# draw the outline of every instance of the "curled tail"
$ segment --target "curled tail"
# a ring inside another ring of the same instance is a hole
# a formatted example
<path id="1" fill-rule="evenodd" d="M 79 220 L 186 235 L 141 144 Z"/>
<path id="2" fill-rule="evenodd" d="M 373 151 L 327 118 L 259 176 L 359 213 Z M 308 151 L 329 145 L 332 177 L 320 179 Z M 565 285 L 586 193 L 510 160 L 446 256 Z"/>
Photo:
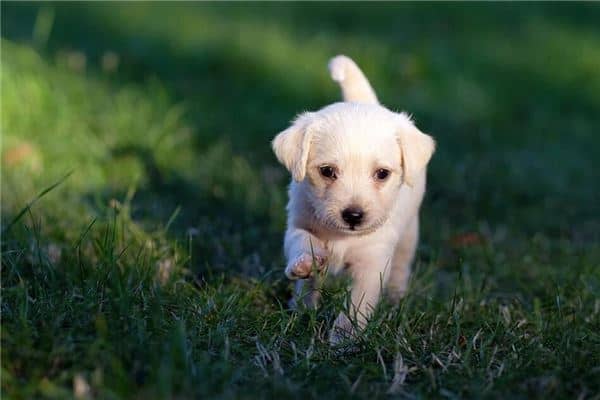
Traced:
<path id="1" fill-rule="evenodd" d="M 338 55 L 330 60 L 329 65 L 329 69 L 331 76 L 334 81 L 338 82 L 341 88 L 344 102 L 357 102 L 375 104 L 379 104 L 375 93 L 369 82 L 363 73 L 353 60 L 346 56 L 342 55 Z"/>

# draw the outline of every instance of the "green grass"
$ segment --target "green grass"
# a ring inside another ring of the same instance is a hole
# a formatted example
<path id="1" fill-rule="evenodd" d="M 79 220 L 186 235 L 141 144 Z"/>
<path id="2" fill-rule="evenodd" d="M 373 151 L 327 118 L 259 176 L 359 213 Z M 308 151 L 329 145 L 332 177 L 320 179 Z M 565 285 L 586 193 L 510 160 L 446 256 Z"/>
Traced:
<path id="1" fill-rule="evenodd" d="M 298 4 L 19 4 L 2 2 L 1 124 L 2 132 L 2 394 L 8 398 L 75 398 L 74 383 L 84 381 L 92 398 L 374 398 L 394 396 L 412 398 L 600 398 L 600 199 L 596 182 L 600 182 L 600 28 L 600 8 L 594 4 Z M 429 187 L 422 214 L 422 238 L 409 293 L 399 305 L 383 303 L 351 353 L 329 348 L 326 334 L 345 299 L 343 287 L 326 287 L 321 309 L 292 312 L 285 305 L 292 290 L 283 275 L 282 240 L 288 175 L 275 161 L 268 142 L 299 111 L 317 108 L 338 99 L 338 91 L 325 72 L 328 58 L 343 51 L 362 65 L 386 105 L 411 112 L 422 129 L 435 137 L 439 145 L 429 169 Z M 70 172 L 65 181 L 43 193 Z"/>

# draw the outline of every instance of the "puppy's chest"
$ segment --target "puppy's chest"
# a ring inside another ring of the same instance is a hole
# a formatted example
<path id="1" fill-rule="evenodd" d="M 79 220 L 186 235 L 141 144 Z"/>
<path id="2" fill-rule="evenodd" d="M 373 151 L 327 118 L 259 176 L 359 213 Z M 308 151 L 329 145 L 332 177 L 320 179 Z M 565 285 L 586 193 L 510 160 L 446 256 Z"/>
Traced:
<path id="1" fill-rule="evenodd" d="M 327 266 L 328 264 L 328 272 L 333 274 L 337 274 L 344 269 L 344 256 L 343 258 L 344 253 L 331 242 L 325 242 L 325 246 L 328 253 Z"/>
<path id="2" fill-rule="evenodd" d="M 340 238 L 321 238 L 322 241 L 328 254 L 328 264 L 329 272 L 335 274 L 342 272 L 348 269 L 371 264 L 371 260 L 376 264 L 380 261 L 385 263 L 389 261 L 398 242 L 401 238 L 397 235 L 396 231 L 387 229 L 381 229 L 368 235 Z"/>
<path id="3" fill-rule="evenodd" d="M 328 265 L 330 273 L 337 274 L 343 271 L 347 268 L 351 261 L 347 259 L 348 250 L 354 245 L 351 240 L 330 240 L 324 242 L 326 249 L 328 253 Z"/>

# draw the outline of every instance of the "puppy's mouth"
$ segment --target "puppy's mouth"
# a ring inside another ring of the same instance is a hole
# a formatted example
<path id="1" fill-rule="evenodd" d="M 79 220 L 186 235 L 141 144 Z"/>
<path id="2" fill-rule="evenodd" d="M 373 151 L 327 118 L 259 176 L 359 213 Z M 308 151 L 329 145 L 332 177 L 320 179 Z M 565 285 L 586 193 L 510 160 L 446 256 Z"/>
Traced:
<path id="1" fill-rule="evenodd" d="M 354 232 L 359 232 L 370 229 L 368 226 L 366 227 L 361 224 L 362 225 L 349 225 L 345 228 L 348 230 Z"/>
<path id="2" fill-rule="evenodd" d="M 336 230 L 352 235 L 362 235 L 371 233 L 375 231 L 383 224 L 384 220 L 378 220 L 368 224 L 364 223 L 358 225 L 354 225 L 346 224 L 340 225 L 336 224 Z"/>
<path id="3" fill-rule="evenodd" d="M 379 227 L 377 226 L 360 226 L 348 225 L 350 226 L 341 227 L 340 230 L 352 234 L 358 234 L 356 235 L 368 233 L 375 231 Z"/>

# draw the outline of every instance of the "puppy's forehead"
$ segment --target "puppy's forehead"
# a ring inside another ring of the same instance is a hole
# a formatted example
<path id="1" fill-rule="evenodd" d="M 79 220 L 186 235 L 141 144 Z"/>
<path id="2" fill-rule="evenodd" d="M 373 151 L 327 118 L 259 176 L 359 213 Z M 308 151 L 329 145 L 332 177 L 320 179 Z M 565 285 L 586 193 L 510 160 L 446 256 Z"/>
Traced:
<path id="1" fill-rule="evenodd" d="M 396 161 L 398 150 L 395 133 L 397 128 L 392 112 L 378 105 L 373 105 L 354 103 L 337 103 L 323 109 L 317 113 L 314 129 L 313 145 L 315 150 L 315 157 L 325 162 L 328 157 L 330 162 L 341 163 L 350 160 L 360 160 L 369 161 L 373 159 L 386 159 L 390 162 Z"/>

